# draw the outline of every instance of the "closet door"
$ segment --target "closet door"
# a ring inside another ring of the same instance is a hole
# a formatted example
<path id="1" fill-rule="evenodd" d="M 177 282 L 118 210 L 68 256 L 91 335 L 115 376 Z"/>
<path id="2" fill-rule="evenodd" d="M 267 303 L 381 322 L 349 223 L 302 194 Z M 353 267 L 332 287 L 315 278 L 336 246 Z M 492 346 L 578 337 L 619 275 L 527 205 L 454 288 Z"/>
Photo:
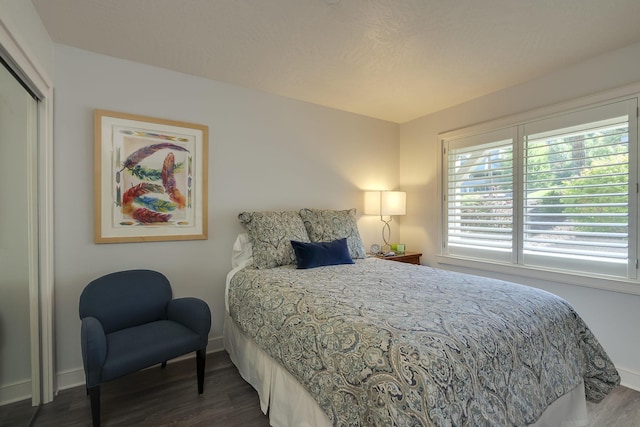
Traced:
<path id="1" fill-rule="evenodd" d="M 0 361 L 0 405 L 28 399 L 37 404 L 40 399 L 40 383 L 38 333 L 37 262 L 37 175 L 37 130 L 37 102 L 6 68 L 0 63 Z"/>

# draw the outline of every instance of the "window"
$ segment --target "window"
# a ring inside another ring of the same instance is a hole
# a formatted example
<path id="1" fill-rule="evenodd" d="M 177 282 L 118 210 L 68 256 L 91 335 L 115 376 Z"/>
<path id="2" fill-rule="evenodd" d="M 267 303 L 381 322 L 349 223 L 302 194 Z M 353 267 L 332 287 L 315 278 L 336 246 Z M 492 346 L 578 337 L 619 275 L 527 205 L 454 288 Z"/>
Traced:
<path id="1" fill-rule="evenodd" d="M 634 279 L 636 275 L 637 221 L 637 99 L 631 99 L 522 123 L 503 129 L 458 137 L 454 135 L 443 140 L 443 177 L 445 202 L 443 206 L 443 255 L 579 273 L 594 273 L 605 276 Z"/>
<path id="2" fill-rule="evenodd" d="M 514 141 L 509 132 L 495 132 L 449 142 L 447 150 L 447 213 L 448 247 L 451 254 L 482 258 L 482 253 L 491 253 L 491 259 L 509 261 L 513 250 L 513 225 L 514 221 L 513 198 L 513 155 Z"/>

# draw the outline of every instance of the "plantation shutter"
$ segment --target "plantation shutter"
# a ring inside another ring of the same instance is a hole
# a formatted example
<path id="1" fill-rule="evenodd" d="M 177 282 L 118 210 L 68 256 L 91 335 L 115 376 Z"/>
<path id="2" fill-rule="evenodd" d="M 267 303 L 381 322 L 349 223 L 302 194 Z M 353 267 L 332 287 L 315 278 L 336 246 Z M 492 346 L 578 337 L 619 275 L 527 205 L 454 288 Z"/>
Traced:
<path id="1" fill-rule="evenodd" d="M 513 160 L 513 131 L 508 130 L 452 141 L 445 142 L 446 180 L 446 237 L 445 246 L 447 254 L 501 261 L 511 261 L 513 250 L 513 224 L 514 212 L 513 199 L 514 183 Z"/>
<path id="2" fill-rule="evenodd" d="M 576 112 L 524 125 L 523 222 L 523 264 L 606 274 L 626 276 L 629 263 L 630 200 L 629 119 L 627 101 Z"/>

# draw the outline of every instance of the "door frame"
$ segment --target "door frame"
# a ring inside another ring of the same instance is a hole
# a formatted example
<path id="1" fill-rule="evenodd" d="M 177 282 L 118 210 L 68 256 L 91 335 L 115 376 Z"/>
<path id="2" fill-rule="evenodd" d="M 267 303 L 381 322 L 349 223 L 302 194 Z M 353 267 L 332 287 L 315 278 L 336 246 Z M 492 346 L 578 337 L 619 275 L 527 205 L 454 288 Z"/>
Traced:
<path id="1" fill-rule="evenodd" d="M 37 162 L 29 165 L 29 176 L 36 180 L 37 192 L 34 196 L 37 200 L 37 227 L 32 238 L 37 241 L 37 251 L 31 251 L 38 265 L 30 272 L 30 305 L 32 360 L 32 382 L 33 404 L 47 403 L 53 400 L 55 389 L 54 336 L 54 318 L 53 314 L 54 302 L 53 213 L 53 83 L 39 62 L 30 52 L 11 23 L 0 15 L 0 53 L 5 61 L 39 98 L 37 132 Z"/>

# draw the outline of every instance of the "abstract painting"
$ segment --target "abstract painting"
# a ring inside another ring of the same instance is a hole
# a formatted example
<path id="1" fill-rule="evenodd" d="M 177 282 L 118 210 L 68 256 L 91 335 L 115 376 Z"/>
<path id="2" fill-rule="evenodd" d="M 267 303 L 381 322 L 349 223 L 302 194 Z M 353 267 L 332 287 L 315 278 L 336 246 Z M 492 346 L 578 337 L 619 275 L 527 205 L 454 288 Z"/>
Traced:
<path id="1" fill-rule="evenodd" d="M 95 150 L 95 243 L 108 243 L 207 239 L 207 154 L 208 126 L 102 110 L 94 110 Z"/>

